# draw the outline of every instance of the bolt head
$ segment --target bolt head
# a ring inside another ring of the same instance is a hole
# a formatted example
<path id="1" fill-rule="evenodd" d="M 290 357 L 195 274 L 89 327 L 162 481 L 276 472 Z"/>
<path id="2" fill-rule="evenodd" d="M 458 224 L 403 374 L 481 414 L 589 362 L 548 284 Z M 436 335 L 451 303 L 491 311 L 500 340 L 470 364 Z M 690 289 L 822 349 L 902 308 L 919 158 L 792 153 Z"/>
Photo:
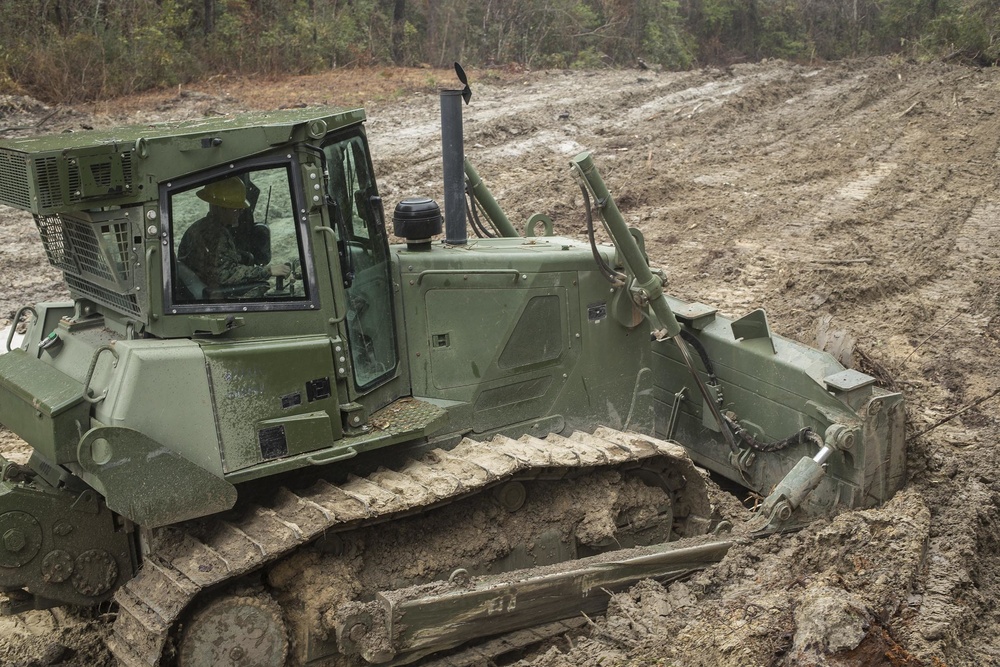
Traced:
<path id="1" fill-rule="evenodd" d="M 13 553 L 16 553 L 24 549 L 27 543 L 27 540 L 24 534 L 21 530 L 15 528 L 11 528 L 4 533 L 3 538 L 3 543 L 6 550 Z"/>
<path id="2" fill-rule="evenodd" d="M 355 642 L 361 641 L 365 637 L 367 633 L 367 628 L 363 624 L 359 623 L 351 627 L 349 634 L 350 639 Z"/>

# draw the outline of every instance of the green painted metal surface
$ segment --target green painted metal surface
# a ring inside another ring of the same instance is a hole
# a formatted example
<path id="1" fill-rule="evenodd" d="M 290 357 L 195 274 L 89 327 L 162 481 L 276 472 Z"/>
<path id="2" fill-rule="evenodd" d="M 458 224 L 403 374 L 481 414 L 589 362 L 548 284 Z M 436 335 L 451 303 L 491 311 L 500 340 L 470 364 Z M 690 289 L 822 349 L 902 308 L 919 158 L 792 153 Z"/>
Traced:
<path id="1" fill-rule="evenodd" d="M 724 410 L 733 410 L 740 416 L 741 422 L 760 442 L 778 441 L 806 427 L 823 436 L 836 424 L 843 428 L 836 451 L 827 464 L 828 475 L 808 500 L 804 516 L 822 515 L 836 505 L 857 507 L 880 503 L 905 481 L 905 468 L 902 396 L 876 388 L 870 381 L 855 392 L 837 391 L 827 380 L 844 369 L 832 356 L 773 334 L 766 339 L 736 339 L 729 319 L 713 314 L 710 323 L 703 323 L 697 335 L 713 364 L 721 385 Z M 694 461 L 764 495 L 804 456 L 814 456 L 816 447 L 807 443 L 764 454 L 743 447 L 736 453 L 724 442 L 713 422 L 705 420 L 705 411 L 693 383 L 673 345 L 666 342 L 653 344 L 657 433 L 687 443 Z M 678 425 L 674 433 L 668 433 L 668 419 L 678 393 L 684 388 L 686 397 L 680 400 Z M 684 304 L 672 299 L 675 311 L 683 312 Z"/>
<path id="2" fill-rule="evenodd" d="M 16 482 L 9 479 L 10 463 L 0 456 L 4 481 L 0 481 L 0 535 L 7 539 L 0 539 L 0 576 L 5 590 L 30 589 L 32 596 L 26 601 L 12 595 L 2 612 L 9 613 L 61 604 L 90 606 L 109 598 L 118 587 L 133 576 L 137 567 L 131 530 L 120 524 L 115 515 L 93 489 L 55 489 L 37 477 L 27 481 Z"/>
<path id="3" fill-rule="evenodd" d="M 121 427 L 96 427 L 84 433 L 79 442 L 78 459 L 83 478 L 103 496 L 109 508 L 136 523 L 151 528 L 170 524 L 229 509 L 236 503 L 237 495 L 235 487 L 192 463 L 175 452 L 137 431 Z"/>
<path id="4" fill-rule="evenodd" d="M 607 317 L 608 285 L 593 274 L 590 250 L 578 241 L 557 237 L 540 239 L 483 239 L 464 248 L 439 247 L 428 253 L 396 250 L 401 273 L 401 298 L 408 341 L 414 395 L 455 402 L 450 411 L 454 424 L 470 424 L 475 432 L 549 432 L 538 420 L 557 416 L 564 427 L 587 428 L 603 423 L 616 428 L 651 426 L 652 404 L 648 394 L 637 393 L 636 386 L 649 381 L 649 327 L 641 325 L 631 332 L 619 328 Z"/>
<path id="5" fill-rule="evenodd" d="M 3 423 L 47 458 L 56 463 L 64 463 L 76 459 L 72 444 L 80 426 L 89 422 L 89 406 L 83 400 L 83 384 L 19 349 L 0 356 L 0 409 L 4 415 Z"/>
<path id="6" fill-rule="evenodd" d="M 203 346 L 209 374 L 215 419 L 221 443 L 221 454 L 226 472 L 234 472 L 262 462 L 328 447 L 342 432 L 331 341 L 322 337 L 299 337 L 288 340 L 279 339 L 208 343 Z"/>

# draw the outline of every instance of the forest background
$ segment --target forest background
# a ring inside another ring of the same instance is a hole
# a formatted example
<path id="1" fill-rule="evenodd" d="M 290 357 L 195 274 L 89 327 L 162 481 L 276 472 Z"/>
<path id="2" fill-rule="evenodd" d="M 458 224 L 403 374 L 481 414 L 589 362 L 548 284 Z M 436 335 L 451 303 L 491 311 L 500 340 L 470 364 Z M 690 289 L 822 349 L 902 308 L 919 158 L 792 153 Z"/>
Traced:
<path id="1" fill-rule="evenodd" d="M 393 65 L 439 67 L 457 60 L 474 67 L 583 68 L 641 65 L 672 70 L 775 58 L 806 62 L 885 54 L 917 59 L 962 59 L 994 67 L 1000 60 L 1000 7 L 997 0 L 37 0 L 0 3 L 0 93 L 25 92 L 48 102 L 69 102 L 108 98 L 201 80 L 219 74 L 262 76 L 309 73 L 337 67 Z"/>

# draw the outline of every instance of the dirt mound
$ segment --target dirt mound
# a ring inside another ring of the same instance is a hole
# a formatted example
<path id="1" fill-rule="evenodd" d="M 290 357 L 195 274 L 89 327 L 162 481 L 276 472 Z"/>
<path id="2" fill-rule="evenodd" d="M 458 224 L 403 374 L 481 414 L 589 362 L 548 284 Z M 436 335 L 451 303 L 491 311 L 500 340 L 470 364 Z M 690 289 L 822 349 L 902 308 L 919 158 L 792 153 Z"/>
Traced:
<path id="1" fill-rule="evenodd" d="M 615 597 L 606 618 L 598 621 L 592 634 L 567 651 L 553 650 L 527 664 L 551 666 L 607 664 L 609 654 L 621 663 L 656 664 L 657 659 L 684 665 L 813 664 L 877 664 L 858 660 L 871 651 L 865 642 L 881 646 L 886 640 L 882 633 L 891 618 L 913 610 L 917 596 L 913 590 L 923 566 L 924 550 L 930 528 L 930 513 L 919 494 L 907 489 L 880 509 L 842 514 L 829 522 L 820 522 L 799 533 L 736 546 L 721 564 L 689 580 L 665 587 L 649 581 Z"/>
<path id="2" fill-rule="evenodd" d="M 467 154 L 512 220 L 520 225 L 537 211 L 553 216 L 557 233 L 582 236 L 584 217 L 580 191 L 568 171 L 569 158 L 590 149 L 629 222 L 642 229 L 652 261 L 668 271 L 672 295 L 718 306 L 729 317 L 763 306 L 776 332 L 804 342 L 833 341 L 855 365 L 904 391 L 908 405 L 908 487 L 883 508 L 846 513 L 796 533 L 735 547 L 721 564 L 684 583 L 642 585 L 617 597 L 606 619 L 596 619 L 588 635 L 553 644 L 522 662 L 526 665 L 669 664 L 700 665 L 801 664 L 864 665 L 998 664 L 1000 503 L 1000 420 L 997 416 L 1000 358 L 1000 72 L 933 63 L 920 65 L 888 59 L 811 66 L 776 62 L 679 73 L 541 71 L 488 81 L 472 76 L 475 97 L 466 114 Z M 380 97 L 367 123 L 380 185 L 387 204 L 418 193 L 442 200 L 437 96 L 423 93 L 400 99 Z M 66 296 L 60 276 L 46 262 L 30 217 L 2 209 L 0 271 L 7 288 L 0 296 L 0 318 L 9 318 L 19 305 Z M 204 97 L 164 94 L 75 117 L 63 109 L 41 129 L 224 112 L 255 106 L 252 86 L 243 94 L 221 85 Z M 282 82 L 280 95 L 291 102 L 324 101 L 311 79 Z M 50 112 L 30 107 L 0 112 L 0 128 L 39 118 Z M 0 660 L 24 660 L 16 638 L 0 645 Z M 8 434 L 0 445 L 7 452 L 19 446 Z M 407 78 L 409 90 L 421 90 L 420 80 Z"/>

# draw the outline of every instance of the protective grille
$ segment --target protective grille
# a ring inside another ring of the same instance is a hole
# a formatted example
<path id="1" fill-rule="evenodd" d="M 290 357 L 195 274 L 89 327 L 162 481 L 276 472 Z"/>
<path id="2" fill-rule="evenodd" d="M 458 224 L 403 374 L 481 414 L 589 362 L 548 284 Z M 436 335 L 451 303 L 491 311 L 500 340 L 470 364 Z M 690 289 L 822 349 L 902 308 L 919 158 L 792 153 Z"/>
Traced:
<path id="1" fill-rule="evenodd" d="M 31 199 L 29 186 L 27 157 L 20 153 L 3 150 L 0 155 L 0 203 L 24 210 L 31 210 Z"/>
<path id="2" fill-rule="evenodd" d="M 57 215 L 34 216 L 48 260 L 52 265 L 65 271 L 77 272 L 80 270 L 72 260 L 72 256 L 67 251 L 67 243 L 61 218 Z"/>
<path id="3" fill-rule="evenodd" d="M 128 151 L 122 154 L 122 165 L 123 179 L 126 185 L 131 185 L 133 180 L 132 159 L 133 154 L 132 151 Z"/>
<path id="4" fill-rule="evenodd" d="M 61 206 L 63 202 L 60 185 L 57 159 L 54 156 L 35 160 L 35 165 L 37 177 L 40 205 L 42 209 Z"/>
<path id="5" fill-rule="evenodd" d="M 63 215 L 36 216 L 36 221 L 49 262 L 64 272 L 67 283 L 73 291 L 121 312 L 140 315 L 141 307 L 133 290 L 132 262 L 130 262 L 129 226 L 127 221 L 115 220 L 100 222 L 83 221 Z"/>
<path id="6" fill-rule="evenodd" d="M 79 167 L 75 161 L 71 161 L 67 167 L 67 171 L 68 189 L 70 202 L 76 203 L 81 201 L 81 177 Z"/>
<path id="7" fill-rule="evenodd" d="M 66 280 L 71 292 L 78 292 L 88 297 L 94 301 L 116 310 L 138 316 L 143 315 L 136 296 L 130 293 L 119 294 L 66 273 Z"/>
<path id="8" fill-rule="evenodd" d="M 129 281 L 130 275 L 128 256 L 128 225 L 124 222 L 97 224 L 83 223 L 64 217 L 64 226 L 67 242 L 82 274 L 100 278 L 117 283 L 123 286 Z"/>

